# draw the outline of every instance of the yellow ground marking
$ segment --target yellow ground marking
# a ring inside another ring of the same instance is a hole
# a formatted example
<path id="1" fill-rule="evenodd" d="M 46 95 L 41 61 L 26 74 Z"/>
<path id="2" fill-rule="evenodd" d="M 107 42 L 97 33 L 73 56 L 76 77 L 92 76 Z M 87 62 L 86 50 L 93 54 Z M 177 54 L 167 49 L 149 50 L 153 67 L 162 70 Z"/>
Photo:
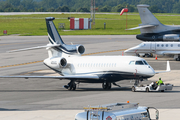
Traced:
<path id="1" fill-rule="evenodd" d="M 17 44 L 21 44 L 34 43 L 41 43 L 39 42 L 25 42 L 27 43 L 22 42 L 20 43 L 14 43 L 4 44 L 0 44 L 0 46 L 11 45 Z"/>
<path id="2" fill-rule="evenodd" d="M 39 61 L 35 61 L 26 63 L 16 64 L 12 65 L 0 66 L 0 68 L 4 68 L 18 66 L 25 65 L 37 63 L 43 62 L 43 60 Z M 119 49 L 121 50 L 117 50 L 105 51 L 92 53 L 84 54 L 82 56 L 92 55 L 97 54 L 107 53 L 111 52 L 115 52 L 127 50 L 125 49 Z"/>
<path id="3" fill-rule="evenodd" d="M 0 68 L 12 67 L 17 66 L 25 65 L 32 64 L 36 63 L 43 62 L 43 60 L 39 61 L 35 61 L 26 63 L 17 64 L 4 66 L 0 66 Z"/>

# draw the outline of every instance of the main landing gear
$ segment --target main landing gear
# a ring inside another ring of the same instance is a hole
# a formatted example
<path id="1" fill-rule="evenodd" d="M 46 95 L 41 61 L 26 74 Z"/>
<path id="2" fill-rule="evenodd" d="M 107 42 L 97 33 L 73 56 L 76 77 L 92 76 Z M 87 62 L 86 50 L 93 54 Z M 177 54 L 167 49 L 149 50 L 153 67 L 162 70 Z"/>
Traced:
<path id="1" fill-rule="evenodd" d="M 72 80 L 66 85 L 64 85 L 64 89 L 65 88 L 69 90 L 76 90 L 76 85 L 74 80 Z"/>
<path id="2" fill-rule="evenodd" d="M 180 61 L 180 57 L 179 57 L 175 59 L 177 60 L 175 61 Z"/>
<path id="3" fill-rule="evenodd" d="M 102 88 L 106 90 L 109 89 L 111 89 L 111 83 L 109 82 L 106 82 L 102 83 Z"/>

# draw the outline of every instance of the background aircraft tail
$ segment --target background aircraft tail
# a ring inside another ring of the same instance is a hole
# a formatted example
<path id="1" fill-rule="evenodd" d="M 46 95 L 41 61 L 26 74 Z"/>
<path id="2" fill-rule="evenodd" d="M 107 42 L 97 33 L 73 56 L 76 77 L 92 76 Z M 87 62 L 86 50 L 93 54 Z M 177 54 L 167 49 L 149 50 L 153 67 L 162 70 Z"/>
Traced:
<path id="1" fill-rule="evenodd" d="M 152 24 L 157 25 L 161 24 L 157 18 L 151 13 L 147 7 L 149 7 L 149 5 L 137 5 L 138 10 L 142 23 L 142 25 L 147 25 Z"/>
<path id="2" fill-rule="evenodd" d="M 137 5 L 138 10 L 141 20 L 142 24 L 139 25 L 139 27 L 136 27 L 140 29 L 141 33 L 157 33 L 163 31 L 164 31 L 167 26 L 162 24 L 149 10 L 149 8 L 148 10 L 149 5 Z"/>

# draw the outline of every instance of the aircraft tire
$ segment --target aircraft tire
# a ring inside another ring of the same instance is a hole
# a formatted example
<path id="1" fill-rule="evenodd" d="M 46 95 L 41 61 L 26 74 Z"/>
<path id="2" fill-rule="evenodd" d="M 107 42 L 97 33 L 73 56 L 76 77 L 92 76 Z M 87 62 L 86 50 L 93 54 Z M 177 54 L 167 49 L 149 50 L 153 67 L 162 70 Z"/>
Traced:
<path id="1" fill-rule="evenodd" d="M 102 87 L 104 90 L 107 89 L 107 83 L 105 81 L 103 84 L 102 82 Z"/>
<path id="2" fill-rule="evenodd" d="M 74 82 L 72 90 L 76 90 L 76 84 Z"/>
<path id="3" fill-rule="evenodd" d="M 102 83 L 102 87 L 104 90 L 111 89 L 111 83 L 107 82 L 103 82 L 105 83 Z"/>
<path id="4" fill-rule="evenodd" d="M 150 57 L 153 57 L 153 55 L 154 54 L 150 53 Z"/>
<path id="5" fill-rule="evenodd" d="M 68 90 L 75 90 L 76 88 L 76 84 L 75 83 L 71 81 L 71 82 L 67 84 L 69 85 Z"/>
<path id="6" fill-rule="evenodd" d="M 107 89 L 111 89 L 111 83 L 107 83 Z"/>
<path id="7" fill-rule="evenodd" d="M 176 58 L 176 61 L 180 61 L 180 58 Z"/>

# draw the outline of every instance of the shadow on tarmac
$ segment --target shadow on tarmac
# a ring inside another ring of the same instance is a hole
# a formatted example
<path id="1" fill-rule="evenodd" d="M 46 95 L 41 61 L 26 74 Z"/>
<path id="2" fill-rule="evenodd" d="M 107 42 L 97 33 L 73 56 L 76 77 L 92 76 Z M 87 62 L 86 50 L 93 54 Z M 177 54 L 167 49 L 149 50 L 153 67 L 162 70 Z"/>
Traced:
<path id="1" fill-rule="evenodd" d="M 0 108 L 0 111 L 17 111 L 19 109 L 10 109 Z"/>
<path id="2" fill-rule="evenodd" d="M 127 91 L 131 92 L 131 87 L 115 87 L 108 90 L 105 90 L 101 88 L 87 88 L 80 87 L 80 88 L 75 89 L 77 90 L 68 90 L 64 88 L 62 88 L 54 90 L 46 90 L 48 89 L 44 90 L 46 89 L 42 90 L 43 89 L 39 90 L 30 90 L 32 89 L 26 90 L 0 90 L 0 92 L 62 92 L 60 91 L 65 92 L 76 92 L 91 91 L 123 91 L 121 92 Z M 147 92 L 150 93 L 180 93 L 180 91 L 178 91 L 177 89 L 175 90 L 169 91 L 159 92 L 161 91 L 155 92 L 157 91 L 153 92 Z M 144 91 L 140 92 L 142 91 L 137 91 L 134 93 L 148 93 Z M 174 88 L 178 88 L 180 87 L 180 86 L 174 86 Z"/>

